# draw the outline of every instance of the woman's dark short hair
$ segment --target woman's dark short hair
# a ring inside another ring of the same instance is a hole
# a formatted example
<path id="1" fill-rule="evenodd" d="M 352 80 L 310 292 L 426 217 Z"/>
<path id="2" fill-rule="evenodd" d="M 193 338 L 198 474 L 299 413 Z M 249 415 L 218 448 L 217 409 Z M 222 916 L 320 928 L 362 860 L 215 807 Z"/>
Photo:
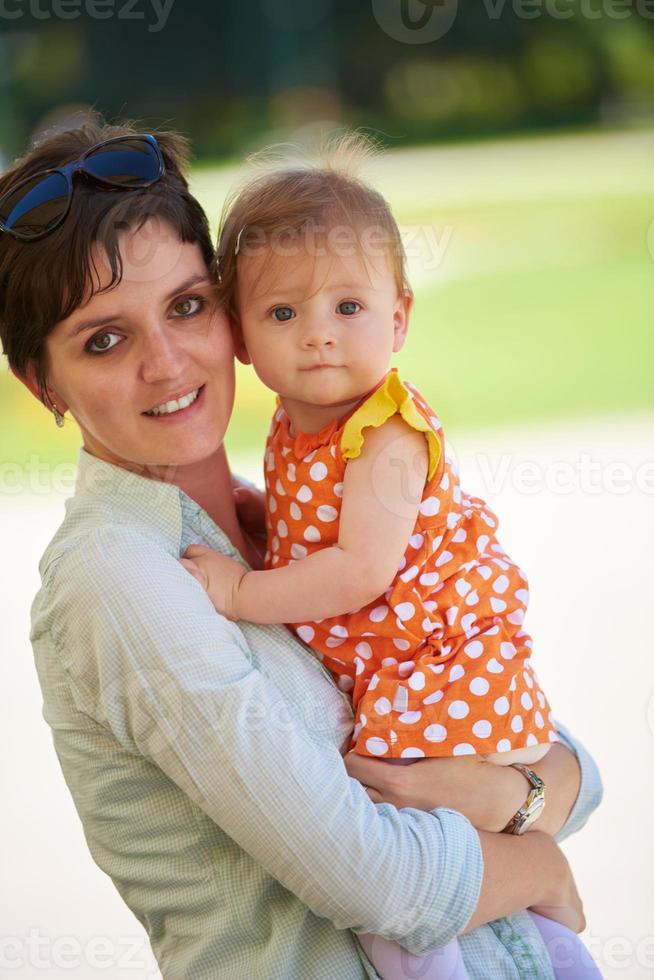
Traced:
<path id="1" fill-rule="evenodd" d="M 41 240 L 24 243 L 0 231 L 0 338 L 10 366 L 23 375 L 31 361 L 34 365 L 42 399 L 47 404 L 46 386 L 47 368 L 46 338 L 57 323 L 71 315 L 93 291 L 99 290 L 98 275 L 92 261 L 92 248 L 97 245 L 105 251 L 112 273 L 112 280 L 105 290 L 119 283 L 122 277 L 122 265 L 118 245 L 120 235 L 127 229 L 138 229 L 150 218 L 165 221 L 173 227 L 183 242 L 197 243 L 209 268 L 214 255 L 207 218 L 201 206 L 188 190 L 187 173 L 190 154 L 188 140 L 173 132 L 154 132 L 165 162 L 166 172 L 158 182 L 145 189 L 109 192 L 90 181 L 76 178 L 70 211 L 63 224 Z M 93 119 L 77 128 L 46 135 L 0 177 L 0 198 L 15 183 L 40 171 L 60 166 L 78 158 L 89 148 L 106 139 L 142 132 L 129 123 L 112 125 Z"/>

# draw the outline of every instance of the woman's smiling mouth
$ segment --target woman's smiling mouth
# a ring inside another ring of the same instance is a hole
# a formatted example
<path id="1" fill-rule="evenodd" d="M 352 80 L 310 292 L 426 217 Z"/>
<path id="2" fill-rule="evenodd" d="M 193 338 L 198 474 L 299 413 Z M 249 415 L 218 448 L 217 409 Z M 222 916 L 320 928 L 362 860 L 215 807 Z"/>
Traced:
<path id="1" fill-rule="evenodd" d="M 148 417 L 157 418 L 163 418 L 173 416 L 178 416 L 182 413 L 186 415 L 191 406 L 195 404 L 204 390 L 204 384 L 176 398 L 170 399 L 161 403 L 150 410 L 142 413 Z"/>

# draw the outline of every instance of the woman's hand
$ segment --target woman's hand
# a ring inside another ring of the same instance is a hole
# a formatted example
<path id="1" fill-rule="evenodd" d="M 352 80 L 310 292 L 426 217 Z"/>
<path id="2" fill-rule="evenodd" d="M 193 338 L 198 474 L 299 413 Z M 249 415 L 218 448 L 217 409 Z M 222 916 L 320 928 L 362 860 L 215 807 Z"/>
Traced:
<path id="1" fill-rule="evenodd" d="M 217 611 L 227 618 L 233 620 L 238 620 L 237 604 L 238 588 L 246 570 L 240 563 L 209 548 L 202 545 L 191 545 L 180 560 L 182 565 L 202 586 L 208 594 Z"/>
<path id="2" fill-rule="evenodd" d="M 528 783 L 520 772 L 509 766 L 500 766 L 487 762 L 481 756 L 423 759 L 406 766 L 390 765 L 384 761 L 358 755 L 353 750 L 344 758 L 348 774 L 365 785 L 374 802 L 390 802 L 399 808 L 410 806 L 427 811 L 442 806 L 460 811 L 480 830 L 501 831 L 525 801 L 529 791 Z M 531 767 L 545 781 L 547 804 L 535 825 L 535 829 L 556 834 L 565 823 L 579 791 L 580 771 L 575 755 L 560 743 L 555 743 L 543 759 Z"/>
<path id="3" fill-rule="evenodd" d="M 265 538 L 265 493 L 247 484 L 243 483 L 233 476 L 232 480 L 234 496 L 238 519 L 242 529 L 252 537 L 257 538 Z"/>

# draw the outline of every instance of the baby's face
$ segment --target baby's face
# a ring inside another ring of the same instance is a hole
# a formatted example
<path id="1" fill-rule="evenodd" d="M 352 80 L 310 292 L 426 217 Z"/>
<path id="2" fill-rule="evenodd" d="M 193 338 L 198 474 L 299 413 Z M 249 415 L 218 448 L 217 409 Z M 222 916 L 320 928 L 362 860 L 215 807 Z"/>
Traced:
<path id="1" fill-rule="evenodd" d="M 352 402 L 374 387 L 388 370 L 392 352 L 401 350 L 406 333 L 411 298 L 399 294 L 389 259 L 386 255 L 364 256 L 357 253 L 345 256 L 332 253 L 312 255 L 298 243 L 291 257 L 260 252 L 240 258 L 238 276 L 240 328 L 245 346 L 257 374 L 264 384 L 285 399 L 308 405 L 338 407 Z"/>

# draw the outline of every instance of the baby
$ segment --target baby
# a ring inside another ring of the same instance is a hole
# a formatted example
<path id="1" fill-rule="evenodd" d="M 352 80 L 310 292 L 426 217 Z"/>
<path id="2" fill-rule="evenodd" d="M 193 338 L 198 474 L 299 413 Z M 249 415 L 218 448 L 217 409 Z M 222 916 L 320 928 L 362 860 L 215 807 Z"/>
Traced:
<path id="1" fill-rule="evenodd" d="M 233 321 L 238 355 L 278 397 L 265 451 L 267 549 L 264 570 L 253 570 L 198 545 L 190 548 L 183 562 L 205 587 L 218 611 L 231 619 L 265 623 L 285 622 L 311 647 L 352 701 L 357 716 L 351 745 L 357 753 L 406 764 L 425 757 L 477 755 L 500 765 L 536 763 L 557 738 L 549 706 L 530 664 L 532 641 L 522 628 L 528 597 L 526 577 L 496 540 L 497 520 L 485 502 L 462 491 L 455 466 L 446 456 L 441 422 L 420 392 L 388 365 L 405 342 L 412 303 L 400 233 L 386 201 L 346 169 L 328 165 L 273 168 L 253 179 L 235 199 L 224 222 L 218 250 L 219 275 L 226 308 Z M 380 974 L 387 980 L 403 977 L 407 953 L 374 937 L 360 937 Z M 456 942 L 434 955 L 421 977 L 467 977 Z"/>

